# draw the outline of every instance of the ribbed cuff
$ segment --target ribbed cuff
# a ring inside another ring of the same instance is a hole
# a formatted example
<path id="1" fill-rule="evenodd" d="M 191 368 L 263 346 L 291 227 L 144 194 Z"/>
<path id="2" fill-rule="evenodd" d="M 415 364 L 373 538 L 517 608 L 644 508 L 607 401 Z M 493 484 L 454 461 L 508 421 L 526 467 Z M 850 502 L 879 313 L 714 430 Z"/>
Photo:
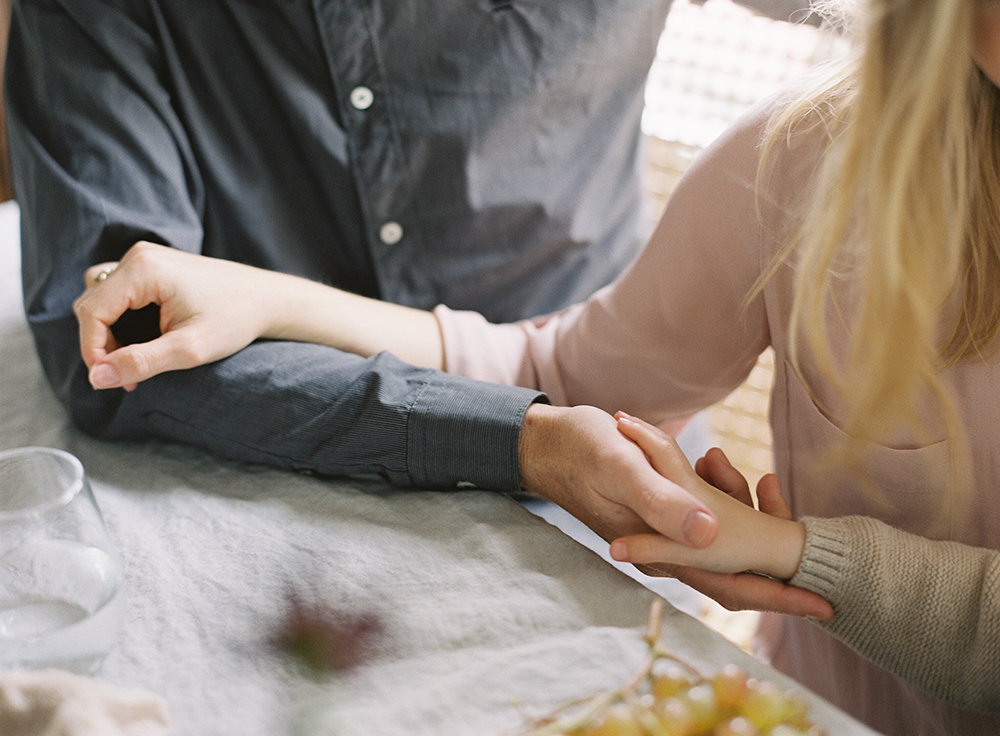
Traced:
<path id="1" fill-rule="evenodd" d="M 800 520 L 806 527 L 806 541 L 802 559 L 798 570 L 789 584 L 818 594 L 832 601 L 839 587 L 841 577 L 848 564 L 851 548 L 848 540 L 844 535 L 844 519 L 825 519 L 808 517 Z"/>

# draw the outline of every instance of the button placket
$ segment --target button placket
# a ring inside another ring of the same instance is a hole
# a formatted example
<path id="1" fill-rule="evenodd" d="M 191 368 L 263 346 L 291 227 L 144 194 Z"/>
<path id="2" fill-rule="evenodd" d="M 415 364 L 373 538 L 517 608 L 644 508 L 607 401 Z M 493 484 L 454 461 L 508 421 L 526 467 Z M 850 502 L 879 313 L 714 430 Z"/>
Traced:
<path id="1" fill-rule="evenodd" d="M 363 85 L 358 85 L 352 89 L 349 95 L 350 104 L 358 111 L 367 111 L 374 104 L 375 96 L 370 87 Z M 378 231 L 378 236 L 383 245 L 394 246 L 401 241 L 404 235 L 404 231 L 401 225 L 392 219 L 383 223 Z"/>
<path id="2" fill-rule="evenodd" d="M 388 249 L 403 241 L 404 231 L 392 202 L 399 200 L 394 190 L 403 179 L 404 164 L 391 108 L 383 92 L 391 86 L 378 62 L 384 51 L 379 49 L 380 40 L 373 35 L 378 26 L 368 15 L 372 10 L 367 4 L 332 0 L 313 0 L 335 90 L 340 101 L 343 125 L 349 141 L 350 163 L 359 197 L 376 275 L 383 288 L 397 281 L 395 259 Z"/>

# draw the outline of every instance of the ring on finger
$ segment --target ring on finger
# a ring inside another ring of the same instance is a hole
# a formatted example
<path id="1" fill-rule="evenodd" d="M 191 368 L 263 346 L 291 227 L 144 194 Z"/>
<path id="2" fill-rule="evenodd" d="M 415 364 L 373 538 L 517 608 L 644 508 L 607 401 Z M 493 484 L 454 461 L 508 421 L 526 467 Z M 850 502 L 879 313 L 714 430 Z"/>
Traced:
<path id="1" fill-rule="evenodd" d="M 104 269 L 97 273 L 94 278 L 95 283 L 98 284 L 104 282 L 114 271 L 116 267 L 110 267 L 105 269 Z"/>

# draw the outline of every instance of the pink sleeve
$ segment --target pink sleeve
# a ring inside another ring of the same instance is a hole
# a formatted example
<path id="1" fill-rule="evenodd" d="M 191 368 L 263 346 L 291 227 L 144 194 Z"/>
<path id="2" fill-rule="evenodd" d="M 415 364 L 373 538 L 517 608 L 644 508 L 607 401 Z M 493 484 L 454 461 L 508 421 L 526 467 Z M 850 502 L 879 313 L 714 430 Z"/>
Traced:
<path id="1" fill-rule="evenodd" d="M 546 392 L 554 404 L 590 404 L 611 412 L 623 410 L 659 425 L 687 417 L 723 398 L 744 380 L 771 339 L 764 294 L 744 308 L 743 301 L 761 273 L 762 258 L 773 252 L 760 221 L 756 188 L 759 132 L 768 112 L 757 108 L 697 160 L 679 184 L 656 231 L 643 253 L 624 275 L 585 302 L 549 316 L 507 325 L 491 325 L 478 315 L 439 307 L 436 312 L 443 333 L 447 371 L 485 380 L 522 385 Z"/>
<path id="2" fill-rule="evenodd" d="M 555 341 L 559 325 L 573 313 L 584 308 L 584 304 L 577 304 L 558 314 L 510 324 L 491 324 L 478 313 L 467 311 L 454 311 L 441 304 L 433 311 L 440 325 L 445 351 L 445 372 L 507 385 L 514 385 L 544 391 L 555 406 L 568 404 L 560 375 L 554 362 L 548 359 L 556 348 Z"/>
<path id="3" fill-rule="evenodd" d="M 537 390 L 537 382 L 524 364 L 523 357 L 528 348 L 527 336 L 517 323 L 507 324 L 491 324 L 479 313 L 468 311 L 454 311 L 441 304 L 434 309 L 441 331 L 444 346 L 445 372 L 507 385 L 519 385 Z"/>

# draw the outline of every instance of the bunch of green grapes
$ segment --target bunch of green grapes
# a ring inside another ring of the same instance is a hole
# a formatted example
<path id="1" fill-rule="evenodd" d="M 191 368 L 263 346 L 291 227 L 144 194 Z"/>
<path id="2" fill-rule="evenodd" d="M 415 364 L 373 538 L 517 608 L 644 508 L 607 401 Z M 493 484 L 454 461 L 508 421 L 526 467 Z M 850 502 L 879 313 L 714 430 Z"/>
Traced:
<path id="1" fill-rule="evenodd" d="M 737 665 L 726 665 L 712 675 L 703 675 L 692 665 L 664 649 L 660 643 L 661 601 L 657 601 L 652 608 L 646 638 L 650 646 L 650 655 L 638 672 L 623 686 L 569 705 L 560 710 L 561 716 L 554 715 L 537 722 L 530 736 L 825 736 L 825 731 L 809 720 L 808 704 L 800 694 L 754 678 Z"/>
<path id="2" fill-rule="evenodd" d="M 797 692 L 784 690 L 772 683 L 751 678 L 746 671 L 735 665 L 727 665 L 711 676 L 703 677 L 677 665 L 653 667 L 642 689 L 622 691 L 620 698 L 611 698 L 606 705 L 562 733 L 575 736 L 820 736 L 825 732 L 808 720 L 808 704 Z"/>

